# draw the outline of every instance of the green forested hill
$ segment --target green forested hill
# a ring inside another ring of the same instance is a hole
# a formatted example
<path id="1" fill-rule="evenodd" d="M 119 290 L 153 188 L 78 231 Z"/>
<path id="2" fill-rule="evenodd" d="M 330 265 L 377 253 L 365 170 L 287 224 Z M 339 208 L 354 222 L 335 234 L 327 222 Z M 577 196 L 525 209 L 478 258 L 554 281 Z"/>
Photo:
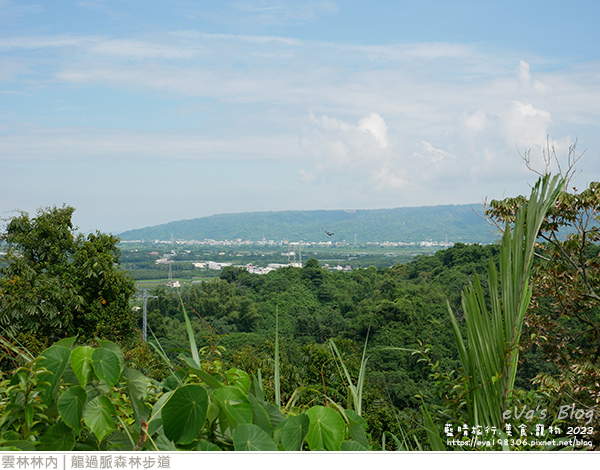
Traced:
<path id="1" fill-rule="evenodd" d="M 123 241 L 134 240 L 202 240 L 206 239 L 225 240 L 241 239 L 258 241 L 263 239 L 270 240 L 310 241 L 314 242 L 329 240 L 336 242 L 344 240 L 349 243 L 382 242 L 415 242 L 427 240 L 472 243 L 489 243 L 498 239 L 494 229 L 482 216 L 483 210 L 479 204 L 466 205 L 453 205 L 353 211 L 331 210 L 262 212 L 223 214 L 194 219 L 178 221 L 160 225 L 127 231 L 119 235 Z M 335 234 L 331 237 L 327 236 L 326 230 Z"/>

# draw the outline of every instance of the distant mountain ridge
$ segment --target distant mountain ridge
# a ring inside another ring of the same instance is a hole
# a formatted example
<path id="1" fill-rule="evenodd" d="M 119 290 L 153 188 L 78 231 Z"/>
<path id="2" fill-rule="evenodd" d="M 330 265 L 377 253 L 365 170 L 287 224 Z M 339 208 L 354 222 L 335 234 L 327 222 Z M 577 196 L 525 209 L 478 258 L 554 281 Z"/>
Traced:
<path id="1" fill-rule="evenodd" d="M 354 243 L 379 242 L 401 242 L 440 241 L 487 244 L 498 240 L 498 234 L 482 215 L 483 209 L 480 204 L 465 204 L 366 210 L 304 210 L 219 214 L 200 218 L 176 221 L 164 224 L 126 231 L 118 235 L 122 241 L 144 240 L 148 242 L 156 240 L 252 240 L 297 241 L 316 242 L 325 241 Z M 334 234 L 329 236 L 326 232 Z"/>

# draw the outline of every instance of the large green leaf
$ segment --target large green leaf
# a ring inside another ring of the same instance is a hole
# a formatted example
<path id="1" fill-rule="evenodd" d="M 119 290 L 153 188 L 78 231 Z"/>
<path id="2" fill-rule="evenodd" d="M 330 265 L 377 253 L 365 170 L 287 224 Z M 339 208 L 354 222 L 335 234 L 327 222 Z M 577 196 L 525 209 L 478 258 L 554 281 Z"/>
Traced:
<path id="1" fill-rule="evenodd" d="M 314 406 L 307 411 L 310 422 L 306 439 L 310 449 L 313 450 L 339 451 L 341 443 L 344 439 L 345 427 L 345 422 L 339 413 L 332 409 L 320 406 Z"/>
<path id="2" fill-rule="evenodd" d="M 115 386 L 119 379 L 121 370 L 119 358 L 118 358 L 117 354 L 109 349 L 103 348 L 98 348 L 93 351 L 92 358 L 93 362 L 92 363 L 94 371 L 97 377 L 104 382 L 110 387 Z"/>
<path id="3" fill-rule="evenodd" d="M 257 426 L 253 424 L 249 424 L 240 424 L 233 432 L 233 437 L 234 449 L 237 451 L 260 451 L 264 452 L 279 451 L 276 445 L 267 433 Z"/>
<path id="4" fill-rule="evenodd" d="M 179 355 L 180 359 L 184 361 L 188 365 L 189 369 L 208 385 L 214 389 L 220 388 L 222 385 L 217 379 L 202 369 L 201 367 L 195 360 L 184 355 Z"/>
<path id="5" fill-rule="evenodd" d="M 201 439 L 198 443 L 198 445 L 196 449 L 198 451 L 207 451 L 212 452 L 217 451 L 221 451 L 221 449 L 215 444 L 204 439 Z"/>
<path id="6" fill-rule="evenodd" d="M 148 421 L 148 431 L 151 435 L 155 433 L 158 429 L 162 427 L 162 410 L 164 406 L 169 399 L 173 392 L 172 391 L 168 391 L 161 396 L 154 405 L 152 409 L 152 413 Z"/>
<path id="7" fill-rule="evenodd" d="M 172 391 L 176 390 L 182 383 L 185 378 L 187 374 L 182 370 L 178 370 L 169 376 L 164 380 L 162 384 L 164 389 Z"/>
<path id="8" fill-rule="evenodd" d="M 203 386 L 192 384 L 181 387 L 174 392 L 164 406 L 161 412 L 163 427 L 165 433 L 167 437 L 176 443 L 183 444 L 188 444 L 198 437 L 205 423 L 208 406 L 208 395 Z"/>
<path id="9" fill-rule="evenodd" d="M 286 451 L 301 451 L 306 435 L 307 435 L 310 423 L 309 417 L 305 414 L 301 414 L 299 415 L 293 416 L 287 419 L 283 427 L 281 435 L 281 443 Z"/>
<path id="10" fill-rule="evenodd" d="M 108 349 L 117 355 L 119 362 L 120 371 L 123 371 L 125 364 L 124 356 L 120 347 L 116 344 L 110 341 L 104 340 L 100 340 L 99 343 L 100 348 Z"/>
<path id="11" fill-rule="evenodd" d="M 50 384 L 44 386 L 44 394 L 43 399 L 45 404 L 50 404 L 53 400 L 58 387 L 59 382 L 67 366 L 71 352 L 68 348 L 60 346 L 51 346 L 51 347 L 43 351 L 41 355 L 42 358 L 39 363 L 40 366 L 44 367 L 48 370 L 48 374 L 43 374 L 43 380 Z"/>
<path id="12" fill-rule="evenodd" d="M 102 395 L 96 397 L 87 403 L 83 411 L 83 418 L 86 425 L 91 428 L 99 442 L 100 442 L 107 438 L 116 428 L 112 416 L 116 414 L 115 408 L 108 398 Z"/>
<path id="13" fill-rule="evenodd" d="M 239 424 L 252 423 L 253 419 L 253 411 L 252 406 L 245 394 L 239 389 L 233 386 L 225 386 L 213 391 L 213 396 L 219 405 L 226 413 L 232 428 L 236 428 Z"/>
<path id="14" fill-rule="evenodd" d="M 284 421 L 285 421 L 285 418 L 279 409 L 279 407 L 273 404 L 262 401 L 261 404 L 264 409 L 268 415 L 272 427 L 274 428 Z"/>
<path id="15" fill-rule="evenodd" d="M 64 338 L 56 342 L 53 346 L 59 346 L 64 347 L 70 349 L 72 349 L 74 345 L 77 338 L 78 337 L 67 337 L 69 338 Z"/>
<path id="16" fill-rule="evenodd" d="M 361 451 L 368 451 L 368 449 L 361 444 L 355 441 L 345 441 L 341 443 L 340 447 L 340 451 L 344 452 Z"/>
<path id="17" fill-rule="evenodd" d="M 241 390 L 246 393 L 250 390 L 251 380 L 248 374 L 244 371 L 236 368 L 232 368 L 226 372 L 227 382 L 232 385 L 237 386 Z"/>
<path id="18" fill-rule="evenodd" d="M 5 447 L 1 447 L 2 451 L 10 451 L 15 450 L 28 452 L 32 452 L 37 451 L 35 443 L 31 441 L 19 440 L 7 440 L 5 443 Z"/>
<path id="19" fill-rule="evenodd" d="M 345 410 L 345 413 L 348 420 L 348 426 L 350 433 L 351 438 L 359 444 L 367 449 L 370 447 L 365 432 L 368 428 L 367 422 L 356 412 L 352 410 Z"/>
<path id="20" fill-rule="evenodd" d="M 61 395 L 58 400 L 58 410 L 61 417 L 65 423 L 77 432 L 80 430 L 80 425 L 83 414 L 83 409 L 87 400 L 87 392 L 80 386 L 72 386 Z"/>
<path id="21" fill-rule="evenodd" d="M 75 442 L 75 437 L 72 429 L 63 422 L 60 422 L 50 427 L 40 439 L 41 446 L 36 449 L 42 451 L 65 452 L 69 452 L 74 448 Z"/>
<path id="22" fill-rule="evenodd" d="M 70 357 L 71 364 L 73 371 L 77 378 L 81 386 L 85 387 L 92 378 L 93 374 L 92 356 L 94 349 L 87 346 L 81 346 L 72 350 Z"/>
<path id="23" fill-rule="evenodd" d="M 161 432 L 156 435 L 153 439 L 152 446 L 152 450 L 156 450 L 164 452 L 176 452 L 179 450 L 175 444 L 170 440 Z"/>
<path id="24" fill-rule="evenodd" d="M 148 394 L 148 379 L 140 372 L 134 369 L 126 367 L 123 371 L 122 378 L 125 382 L 133 409 L 135 419 L 137 424 L 140 425 L 142 420 L 146 420 L 150 411 L 145 402 L 145 400 Z"/>
<path id="25" fill-rule="evenodd" d="M 273 430 L 273 427 L 270 421 L 269 416 L 265 409 L 255 396 L 248 393 L 247 398 L 251 404 L 253 412 L 253 422 L 266 432 L 270 434 Z"/>

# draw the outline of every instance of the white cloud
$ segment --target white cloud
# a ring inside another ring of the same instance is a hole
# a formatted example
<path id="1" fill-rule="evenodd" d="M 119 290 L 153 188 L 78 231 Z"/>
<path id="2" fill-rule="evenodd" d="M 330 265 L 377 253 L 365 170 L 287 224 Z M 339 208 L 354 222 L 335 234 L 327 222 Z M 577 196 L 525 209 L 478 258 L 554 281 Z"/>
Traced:
<path id="1" fill-rule="evenodd" d="M 518 74 L 518 78 L 521 84 L 525 85 L 529 85 L 530 81 L 531 83 L 530 65 L 526 62 L 522 60 L 519 63 L 518 69 L 517 70 Z"/>
<path id="2" fill-rule="evenodd" d="M 297 158 L 297 153 L 289 156 L 289 152 L 282 152 L 281 149 L 294 149 L 296 142 L 294 136 L 275 136 L 255 135 L 231 139 L 196 135 L 192 132 L 158 132 L 72 127 L 43 128 L 36 126 L 19 126 L 11 125 L 0 129 L 3 135 L 0 141 L 0 153 L 4 162 L 42 162 L 107 161 L 124 159 L 157 162 L 164 162 L 181 160 L 200 161 L 279 161 L 286 158 Z M 255 149 L 261 149 L 259 158 Z"/>
<path id="3" fill-rule="evenodd" d="M 415 153 L 415 157 L 425 155 L 429 163 L 439 163 L 447 161 L 451 159 L 455 160 L 457 158 L 446 151 L 435 147 L 430 143 L 423 140 L 420 145 L 422 152 L 420 153 Z"/>
<path id="4" fill-rule="evenodd" d="M 547 95 L 552 93 L 552 87 L 549 85 L 544 83 L 539 80 L 535 80 L 533 85 L 534 89 L 538 94 L 543 95 Z"/>
<path id="5" fill-rule="evenodd" d="M 358 128 L 365 132 L 370 133 L 378 143 L 381 148 L 386 148 L 388 145 L 388 128 L 383 118 L 378 113 L 371 113 L 360 120 L 358 124 Z"/>
<path id="6" fill-rule="evenodd" d="M 579 134 L 582 146 L 591 147 L 578 130 L 580 126 L 597 129 L 600 123 L 596 102 L 600 102 L 600 71 L 595 63 L 574 70 L 568 63 L 539 71 L 541 63 L 532 57 L 520 61 L 511 54 L 490 52 L 478 46 L 446 43 L 368 45 L 311 41 L 272 35 L 233 35 L 184 30 L 156 36 L 114 36 L 59 35 L 0 39 L 5 69 L 0 68 L 1 94 L 26 92 L 39 101 L 43 113 L 19 115 L 19 109 L 2 110 L 5 122 L 14 122 L 13 116 L 34 124 L 28 129 L 11 124 L 3 132 L 0 149 L 4 160 L 83 159 L 105 158 L 109 155 L 168 161 L 180 159 L 199 161 L 235 160 L 277 162 L 264 172 L 265 180 L 284 180 L 293 174 L 298 185 L 311 183 L 313 189 L 335 186 L 334 197 L 369 197 L 375 193 L 386 206 L 403 205 L 411 194 L 423 198 L 420 203 L 446 202 L 466 202 L 453 196 L 463 190 L 473 201 L 492 193 L 496 186 L 504 190 L 523 163 L 517 152 L 542 146 L 548 133 L 561 142 Z M 74 87 L 81 110 L 105 108 L 96 100 L 110 98 L 111 112 L 101 118 L 85 114 L 85 123 L 100 122 L 98 128 L 74 126 L 78 116 L 69 116 L 54 125 L 40 116 L 52 116 L 57 109 L 54 93 L 63 100 Z M 125 95 L 134 103 L 148 100 L 148 116 L 134 113 L 118 100 Z M 109 129 L 111 114 L 126 122 L 122 114 L 134 117 L 121 131 Z M 184 107 L 193 111 L 173 125 L 169 119 Z M 150 120 L 160 132 L 143 129 Z"/>
<path id="7" fill-rule="evenodd" d="M 481 110 L 478 110 L 468 115 L 465 119 L 464 123 L 466 130 L 470 133 L 477 133 L 482 131 L 487 128 L 489 124 L 489 120 L 487 115 L 485 111 Z"/>
<path id="8" fill-rule="evenodd" d="M 367 186 L 379 193 L 390 193 L 397 194 L 403 192 L 415 191 L 419 189 L 419 185 L 415 183 L 415 177 L 410 177 L 406 169 L 400 168 L 392 169 L 387 166 L 383 166 L 375 170 L 370 177 L 370 185 Z"/>
<path id="9" fill-rule="evenodd" d="M 538 79 L 533 80 L 530 66 L 526 61 L 521 60 L 517 69 L 517 74 L 519 83 L 523 88 L 527 90 L 532 89 L 537 95 L 547 95 L 552 93 L 552 87 Z"/>
<path id="10" fill-rule="evenodd" d="M 149 59 L 176 59 L 191 58 L 195 56 L 197 52 L 195 48 L 187 46 L 185 47 L 180 47 L 155 43 L 147 41 L 126 39 L 106 39 L 97 41 L 88 49 L 91 53 L 118 58 Z"/>
<path id="11" fill-rule="evenodd" d="M 323 171 L 334 170 L 340 172 L 356 171 L 363 172 L 366 167 L 377 164 L 376 162 L 386 158 L 388 143 L 388 129 L 384 119 L 378 113 L 370 113 L 360 119 L 356 125 L 339 119 L 324 115 L 318 117 L 310 112 L 306 134 L 301 141 L 302 146 L 315 160 L 316 167 Z"/>
<path id="12" fill-rule="evenodd" d="M 300 169 L 298 173 L 299 178 L 302 182 L 307 183 L 314 182 L 316 179 L 314 175 L 310 174 L 303 169 Z"/>
<path id="13" fill-rule="evenodd" d="M 333 1 L 313 0 L 239 0 L 231 4 L 236 10 L 245 15 L 249 15 L 254 22 L 258 21 L 262 24 L 291 24 L 311 22 L 323 15 L 327 15 L 338 12 L 338 6 Z"/>
<path id="14" fill-rule="evenodd" d="M 503 136 L 509 146 L 525 149 L 541 146 L 545 144 L 549 126 L 551 121 L 551 116 L 548 111 L 534 107 L 531 103 L 526 103 L 518 101 L 513 101 L 502 117 L 502 128 Z"/>

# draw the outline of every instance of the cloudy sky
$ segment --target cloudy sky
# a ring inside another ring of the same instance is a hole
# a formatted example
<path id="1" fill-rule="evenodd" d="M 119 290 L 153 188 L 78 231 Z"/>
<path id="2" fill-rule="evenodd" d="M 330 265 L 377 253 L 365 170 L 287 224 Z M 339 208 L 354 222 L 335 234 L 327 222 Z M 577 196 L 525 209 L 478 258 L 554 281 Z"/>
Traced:
<path id="1" fill-rule="evenodd" d="M 529 153 L 533 167 L 543 171 L 543 152 L 549 142 L 564 165 L 573 143 L 579 155 L 577 187 L 600 177 L 600 1 L 461 0 L 379 0 L 203 0 L 0 0 L 0 217 L 7 218 L 22 210 L 34 214 L 39 207 L 67 204 L 76 207 L 75 220 L 81 231 L 119 232 L 140 227 L 228 212 L 303 209 L 365 209 L 471 203 L 525 193 L 536 178 L 521 158 Z"/>

